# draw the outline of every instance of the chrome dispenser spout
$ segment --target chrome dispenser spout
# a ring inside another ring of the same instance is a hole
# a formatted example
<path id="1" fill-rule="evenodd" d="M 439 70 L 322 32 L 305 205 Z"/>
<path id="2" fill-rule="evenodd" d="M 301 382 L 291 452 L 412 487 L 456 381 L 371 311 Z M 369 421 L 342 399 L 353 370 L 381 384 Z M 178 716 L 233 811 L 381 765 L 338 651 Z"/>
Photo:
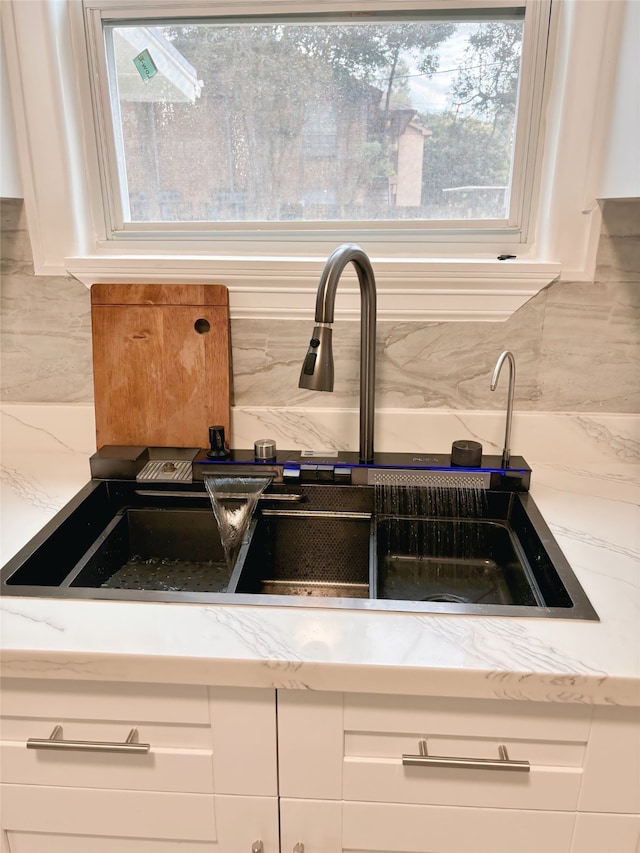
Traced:
<path id="1" fill-rule="evenodd" d="M 361 299 L 360 386 L 360 435 L 359 458 L 362 463 L 374 462 L 374 422 L 376 319 L 376 289 L 374 273 L 369 258 L 361 248 L 354 244 L 343 244 L 334 251 L 327 261 L 318 286 L 314 329 L 300 375 L 299 387 L 313 390 L 332 391 L 334 378 L 331 325 L 333 321 L 336 290 L 343 270 L 349 262 L 353 263 L 359 280 Z"/>
<path id="2" fill-rule="evenodd" d="M 513 412 L 513 407 L 516 369 L 515 358 L 510 350 L 505 350 L 499 357 L 496 363 L 491 381 L 491 391 L 495 390 L 500 373 L 505 360 L 509 360 L 509 379 L 505 436 L 504 447 L 502 455 L 502 464 L 503 468 L 508 468 L 510 463 L 510 441 Z"/>

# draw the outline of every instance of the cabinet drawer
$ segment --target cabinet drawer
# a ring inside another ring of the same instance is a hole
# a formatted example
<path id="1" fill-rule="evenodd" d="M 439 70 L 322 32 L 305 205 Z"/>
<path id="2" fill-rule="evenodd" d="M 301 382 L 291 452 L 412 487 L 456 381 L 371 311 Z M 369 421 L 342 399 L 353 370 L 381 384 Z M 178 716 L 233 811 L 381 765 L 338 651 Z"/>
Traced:
<path id="1" fill-rule="evenodd" d="M 63 738 L 60 748 L 26 748 L 36 739 L 46 744 L 57 724 L 57 720 L 18 720 L 4 719 L 2 727 L 2 740 L 0 744 L 0 775 L 3 782 L 22 784 L 177 792 L 214 793 L 213 755 L 210 729 L 206 727 L 159 726 L 145 723 L 137 725 L 138 743 L 150 745 L 147 753 L 111 752 L 101 746 L 106 743 L 116 748 L 125 743 L 133 726 L 121 722 L 117 723 L 70 721 L 63 723 L 59 737 Z M 72 748 L 80 741 L 81 749 Z"/>
<path id="2" fill-rule="evenodd" d="M 113 684 L 69 681 L 37 683 L 30 680 L 10 679 L 4 681 L 0 737 L 1 779 L 6 783 L 133 790 L 275 796 L 277 792 L 275 706 L 273 690 L 193 686 Z M 121 747 L 134 731 L 133 740 L 149 746 L 146 752 L 121 751 Z M 46 742 L 55 732 L 62 744 L 53 750 Z"/>
<path id="3" fill-rule="evenodd" d="M 13 679 L 8 678 L 1 681 L 3 717 L 42 717 L 59 719 L 126 721 L 135 720 L 157 723 L 176 723 L 209 725 L 210 721 L 208 691 L 206 686 L 147 684 L 90 681 Z"/>
<path id="4" fill-rule="evenodd" d="M 583 706 L 549 706 L 538 703 L 512 703 L 488 700 L 454 700 L 396 696 L 279 692 L 281 790 L 284 796 L 396 803 L 466 806 L 520 809 L 576 810 L 590 725 L 590 709 Z M 404 756 L 419 756 L 421 740 L 429 756 L 463 759 L 444 767 L 417 760 L 410 767 Z M 529 773 L 500 762 L 501 747 L 505 747 L 510 761 L 529 762 Z M 496 763 L 492 768 L 482 763 L 488 759 Z"/>
<path id="5" fill-rule="evenodd" d="M 2 829 L 9 853 L 129 853 L 208 853 L 219 850 L 223 853 L 251 853 L 253 842 L 263 841 L 264 853 L 275 853 L 278 848 L 278 812 L 276 798 L 213 796 L 193 794 L 157 793 L 2 785 Z"/>

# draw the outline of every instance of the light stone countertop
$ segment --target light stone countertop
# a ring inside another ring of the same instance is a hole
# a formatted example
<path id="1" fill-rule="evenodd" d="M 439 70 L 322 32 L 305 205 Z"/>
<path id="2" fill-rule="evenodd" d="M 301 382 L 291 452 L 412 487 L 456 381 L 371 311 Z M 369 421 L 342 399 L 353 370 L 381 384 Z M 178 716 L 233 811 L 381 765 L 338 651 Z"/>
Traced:
<path id="1" fill-rule="evenodd" d="M 640 419 L 630 415 L 515 414 L 511 446 L 513 452 L 524 456 L 533 469 L 531 493 L 600 618 L 600 622 L 554 619 L 436 615 L 264 606 L 133 603 L 5 597 L 0 604 L 3 676 L 213 684 L 632 705 L 640 705 Z M 2 565 L 90 479 L 88 459 L 94 448 L 93 409 L 85 405 L 5 404 L 2 408 Z M 504 426 L 500 413 L 393 410 L 377 413 L 377 449 L 446 453 L 453 439 L 465 437 L 483 441 L 486 453 L 498 450 Z M 281 447 L 305 448 L 310 415 L 302 410 L 234 409 L 232 431 L 237 447 L 250 447 L 255 437 L 273 436 Z M 314 434 L 322 439 L 313 449 L 343 449 L 341 435 L 353 433 L 355 413 L 313 411 Z"/>

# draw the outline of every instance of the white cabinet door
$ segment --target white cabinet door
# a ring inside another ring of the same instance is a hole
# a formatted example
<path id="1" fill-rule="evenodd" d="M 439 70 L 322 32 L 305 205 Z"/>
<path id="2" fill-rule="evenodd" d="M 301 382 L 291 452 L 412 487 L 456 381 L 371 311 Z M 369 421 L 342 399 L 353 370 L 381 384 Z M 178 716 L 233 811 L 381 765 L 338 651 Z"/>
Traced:
<path id="1" fill-rule="evenodd" d="M 572 813 L 499 809 L 488 809 L 283 799 L 281 803 L 281 853 L 297 853 L 296 845 L 304 844 L 304 853 L 413 853 L 570 853 L 575 817 Z"/>
<path id="2" fill-rule="evenodd" d="M 264 853 L 277 853 L 279 848 L 278 805 L 275 797 L 247 797 L 47 787 L 42 786 L 2 785 L 2 817 L 3 853 L 179 853 L 252 853 L 253 845 L 261 841 Z"/>
<path id="3" fill-rule="evenodd" d="M 344 849 L 342 842 L 342 803 L 337 801 L 317 800 L 301 800 L 280 798 L 280 829 L 281 853 L 333 853 L 341 853 Z M 297 845 L 303 845 L 302 849 Z"/>

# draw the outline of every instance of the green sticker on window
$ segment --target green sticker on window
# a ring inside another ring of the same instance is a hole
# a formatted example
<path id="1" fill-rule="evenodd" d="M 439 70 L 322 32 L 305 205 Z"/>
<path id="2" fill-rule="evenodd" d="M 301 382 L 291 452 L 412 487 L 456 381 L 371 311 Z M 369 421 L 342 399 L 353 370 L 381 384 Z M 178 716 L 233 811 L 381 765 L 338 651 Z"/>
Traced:
<path id="1" fill-rule="evenodd" d="M 141 77 L 146 84 L 157 72 L 157 68 L 148 49 L 145 49 L 133 59 L 134 63 Z"/>

